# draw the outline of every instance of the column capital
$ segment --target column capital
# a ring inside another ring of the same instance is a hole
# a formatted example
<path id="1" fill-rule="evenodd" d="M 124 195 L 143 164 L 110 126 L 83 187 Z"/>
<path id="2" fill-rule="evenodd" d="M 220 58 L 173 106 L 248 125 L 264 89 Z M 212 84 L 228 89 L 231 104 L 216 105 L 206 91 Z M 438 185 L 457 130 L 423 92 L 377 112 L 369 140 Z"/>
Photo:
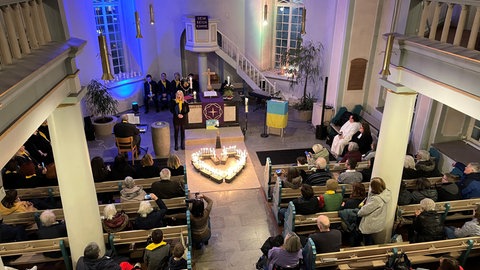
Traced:
<path id="1" fill-rule="evenodd" d="M 387 91 L 395 94 L 410 95 L 415 95 L 418 93 L 417 92 L 410 88 L 401 84 L 393 82 L 388 80 L 388 78 L 380 78 L 379 81 L 381 85 L 387 89 Z"/>

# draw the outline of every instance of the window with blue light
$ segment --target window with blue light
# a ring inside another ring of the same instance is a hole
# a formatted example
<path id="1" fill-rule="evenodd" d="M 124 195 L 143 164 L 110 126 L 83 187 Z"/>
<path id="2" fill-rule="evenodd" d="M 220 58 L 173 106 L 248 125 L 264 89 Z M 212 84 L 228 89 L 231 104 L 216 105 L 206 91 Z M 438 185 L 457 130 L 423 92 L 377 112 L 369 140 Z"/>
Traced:
<path id="1" fill-rule="evenodd" d="M 274 64 L 275 68 L 282 68 L 282 58 L 290 48 L 295 48 L 301 44 L 298 44 L 301 37 L 302 21 L 304 5 L 302 0 L 277 0 L 276 10 L 275 31 L 275 35 Z"/>

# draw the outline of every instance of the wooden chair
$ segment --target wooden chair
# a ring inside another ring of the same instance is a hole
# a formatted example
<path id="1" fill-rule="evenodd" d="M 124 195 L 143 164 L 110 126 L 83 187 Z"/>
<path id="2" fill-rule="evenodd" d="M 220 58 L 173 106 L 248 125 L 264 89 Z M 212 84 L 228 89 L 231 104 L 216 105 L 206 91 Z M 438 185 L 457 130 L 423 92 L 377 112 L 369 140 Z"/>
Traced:
<path id="1" fill-rule="evenodd" d="M 123 138 L 117 137 L 115 138 L 117 147 L 118 149 L 118 153 L 121 154 L 125 153 L 132 152 L 132 165 L 134 165 L 134 162 L 135 158 L 138 158 L 137 146 L 133 143 L 133 138 L 132 136 L 130 137 Z"/>

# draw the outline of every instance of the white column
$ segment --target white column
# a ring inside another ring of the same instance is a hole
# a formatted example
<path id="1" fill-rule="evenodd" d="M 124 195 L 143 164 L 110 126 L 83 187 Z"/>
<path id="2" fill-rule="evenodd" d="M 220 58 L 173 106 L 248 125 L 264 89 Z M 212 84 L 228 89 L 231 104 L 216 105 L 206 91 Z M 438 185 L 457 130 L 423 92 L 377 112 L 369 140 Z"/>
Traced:
<path id="1" fill-rule="evenodd" d="M 48 119 L 49 130 L 50 132 L 58 179 L 60 192 L 67 229 L 72 259 L 75 265 L 79 257 L 83 255 L 83 251 L 86 245 L 90 242 L 97 242 L 101 248 L 103 253 L 105 249 L 104 241 L 96 193 L 91 169 L 88 149 L 83 127 L 83 119 L 81 114 L 80 103 L 73 104 L 61 105 L 52 113 Z"/>
<path id="2" fill-rule="evenodd" d="M 381 128 L 378 143 L 372 177 L 381 177 L 385 182 L 387 187 L 391 192 L 391 199 L 388 204 L 387 217 L 385 224 L 385 230 L 376 236 L 378 242 L 384 241 L 385 243 L 389 241 L 394 221 L 397 204 L 399 190 L 401 181 L 405 155 L 409 138 L 411 124 L 413 116 L 415 100 L 417 95 L 415 92 L 404 92 L 398 93 L 388 89 L 384 109 Z"/>
<path id="3" fill-rule="evenodd" d="M 207 91 L 207 85 L 208 83 L 207 76 L 211 76 L 205 74 L 207 71 L 207 54 L 205 53 L 198 53 L 198 65 L 199 83 L 200 91 Z"/>

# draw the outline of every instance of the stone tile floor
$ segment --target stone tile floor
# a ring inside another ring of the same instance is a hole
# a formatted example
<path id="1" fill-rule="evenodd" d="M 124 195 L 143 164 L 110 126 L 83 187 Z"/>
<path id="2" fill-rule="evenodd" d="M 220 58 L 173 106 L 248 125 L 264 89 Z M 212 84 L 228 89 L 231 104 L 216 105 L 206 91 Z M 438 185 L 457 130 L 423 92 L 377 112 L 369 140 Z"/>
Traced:
<path id="1" fill-rule="evenodd" d="M 280 233 L 269 204 L 261 188 L 230 191 L 220 191 L 207 193 L 215 201 L 211 215 L 212 235 L 208 245 L 199 250 L 194 250 L 193 255 L 194 268 L 203 270 L 226 269 L 253 269 L 261 253 L 260 248 L 265 240 L 270 236 Z M 260 136 L 264 131 L 265 108 L 260 105 L 256 111 L 255 104 L 250 104 L 247 127 L 245 119 L 244 106 L 238 106 L 240 127 L 245 130 L 245 142 L 256 173 L 260 181 L 263 179 L 263 169 L 256 155 L 256 151 L 261 151 L 285 149 L 307 148 L 316 143 L 325 143 L 315 138 L 314 130 L 309 122 L 303 122 L 290 119 L 283 137 L 274 135 L 264 138 Z M 101 156 L 107 161 L 112 161 L 117 152 L 112 135 L 88 142 L 90 157 Z M 144 113 L 144 109 L 140 107 L 140 118 L 141 122 L 149 125 L 156 121 L 165 121 L 170 123 L 171 140 L 173 143 L 173 136 L 171 114 L 167 111 Z M 150 126 L 146 133 L 142 135 L 142 148 L 146 149 L 153 154 L 151 131 Z M 172 142 L 170 151 L 176 153 L 185 163 L 185 151 L 174 151 Z M 292 157 L 292 164 L 296 158 Z"/>

